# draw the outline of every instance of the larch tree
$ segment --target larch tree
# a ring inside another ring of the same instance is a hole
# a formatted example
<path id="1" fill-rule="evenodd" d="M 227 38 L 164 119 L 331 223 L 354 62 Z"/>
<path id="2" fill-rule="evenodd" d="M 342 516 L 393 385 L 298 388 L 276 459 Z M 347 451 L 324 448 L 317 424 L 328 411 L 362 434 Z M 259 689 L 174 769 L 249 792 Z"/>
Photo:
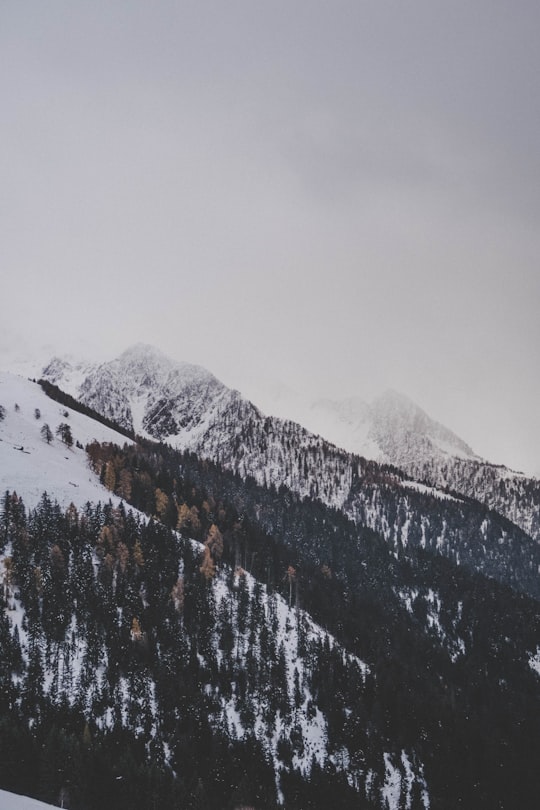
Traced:
<path id="1" fill-rule="evenodd" d="M 292 603 L 292 594 L 293 584 L 296 579 L 296 569 L 291 565 L 289 565 L 286 572 L 284 576 L 284 580 L 288 581 L 289 587 L 289 608 Z"/>
<path id="2" fill-rule="evenodd" d="M 169 503 L 169 499 L 167 495 L 160 488 L 156 488 L 155 493 L 156 515 L 161 519 L 162 519 L 168 507 Z"/>
<path id="3" fill-rule="evenodd" d="M 132 476 L 129 470 L 123 469 L 120 473 L 118 486 L 117 490 L 117 494 L 126 501 L 130 500 L 132 492 Z"/>
<path id="4" fill-rule="evenodd" d="M 203 556 L 202 562 L 199 570 L 207 582 L 208 582 L 215 576 L 216 572 L 216 567 L 209 549 L 208 546 L 205 546 Z"/>
<path id="5" fill-rule="evenodd" d="M 142 548 L 141 543 L 139 539 L 137 539 L 134 545 L 133 552 L 133 559 L 135 564 L 139 569 L 143 568 L 145 563 Z"/>
<path id="6" fill-rule="evenodd" d="M 206 547 L 208 548 L 214 560 L 218 562 L 221 558 L 223 553 L 223 537 L 219 529 L 216 524 L 212 524 L 209 529 L 205 542 Z"/>
<path id="7" fill-rule="evenodd" d="M 105 471 L 103 481 L 104 484 L 107 489 L 113 492 L 115 491 L 116 483 L 116 474 L 113 462 L 112 461 L 108 461 L 105 467 Z"/>
<path id="8" fill-rule="evenodd" d="M 171 598 L 173 602 L 175 609 L 177 613 L 182 614 L 183 612 L 185 598 L 184 577 L 179 577 L 177 581 L 173 587 L 171 593 Z"/>
<path id="9" fill-rule="evenodd" d="M 191 523 L 191 514 L 190 509 L 186 503 L 182 503 L 178 508 L 177 525 L 177 529 L 180 531 L 190 527 Z"/>
<path id="10" fill-rule="evenodd" d="M 132 642 L 139 642 L 143 641 L 144 636 L 138 617 L 133 617 L 130 634 Z"/>

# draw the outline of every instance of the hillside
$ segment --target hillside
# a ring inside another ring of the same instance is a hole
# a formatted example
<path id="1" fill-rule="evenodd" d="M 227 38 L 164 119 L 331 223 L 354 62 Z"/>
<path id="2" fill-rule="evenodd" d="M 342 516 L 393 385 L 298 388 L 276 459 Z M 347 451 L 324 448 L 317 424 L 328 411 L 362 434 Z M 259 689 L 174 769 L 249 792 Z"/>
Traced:
<path id="1" fill-rule="evenodd" d="M 88 469 L 84 446 L 93 440 L 122 444 L 130 439 L 75 410 L 55 402 L 46 396 L 39 385 L 16 375 L 0 372 L 0 404 L 6 413 L 0 423 L 0 491 L 4 492 L 8 489 L 21 495 L 28 506 L 35 506 L 45 489 L 54 494 L 55 499 L 65 508 L 72 502 L 80 508 L 88 501 L 96 502 L 104 498 L 104 488 Z M 57 433 L 59 425 L 69 425 L 72 443 L 69 447 Z M 44 425 L 49 425 L 51 436 L 49 442 L 42 436 Z"/>
<path id="2" fill-rule="evenodd" d="M 349 502 L 370 509 L 379 533 L 362 518 L 300 494 L 145 438 L 135 443 L 85 415 L 47 399 L 38 385 L 5 374 L 2 378 L 6 414 L 0 424 L 3 496 L 0 523 L 4 609 L 0 621 L 0 787 L 79 810 L 145 810 L 150 806 L 198 808 L 351 808 L 508 808 L 533 806 L 540 786 L 536 764 L 540 746 L 539 603 L 525 594 L 512 546 L 530 550 L 525 538 L 483 507 L 407 481 L 399 471 L 367 463 L 351 483 Z M 469 546 L 484 545 L 486 566 L 496 549 L 501 562 L 512 560 L 513 589 L 443 555 L 437 536 L 458 539 L 463 558 Z M 57 436 L 49 445 L 41 436 L 40 422 L 61 418 L 71 425 L 74 444 L 69 448 Z M 295 427 L 289 433 L 289 464 L 300 470 L 296 454 L 314 450 L 294 445 Z M 426 542 L 403 542 L 402 523 L 408 521 Z M 43 474 L 50 495 L 36 498 L 38 475 Z M 48 456 L 57 472 L 47 480 Z M 20 494 L 8 483 L 16 475 Z"/>
<path id="3" fill-rule="evenodd" d="M 452 479 L 451 494 L 436 483 L 417 483 L 426 476 L 407 474 L 391 466 L 371 461 L 343 450 L 292 421 L 265 416 L 238 393 L 227 388 L 204 369 L 172 361 L 150 346 L 134 346 L 114 361 L 94 367 L 70 393 L 78 395 L 82 403 L 147 437 L 164 441 L 181 450 L 189 450 L 259 484 L 278 488 L 284 486 L 300 496 L 319 499 L 324 505 L 343 510 L 351 519 L 382 534 L 396 553 L 407 547 L 433 548 L 457 562 L 483 572 L 536 596 L 540 594 L 539 576 L 540 550 L 534 533 L 538 519 L 540 490 L 534 481 L 518 490 L 498 469 L 489 498 L 485 497 L 488 488 L 484 482 L 477 497 L 464 476 L 461 495 L 459 483 Z M 448 470 L 461 461 L 444 450 L 443 446 L 461 454 L 464 464 L 481 465 L 467 445 L 399 395 L 390 394 L 382 399 L 370 421 L 379 426 L 376 441 L 394 449 L 400 460 L 439 458 L 444 454 Z M 65 361 L 55 360 L 42 373 L 53 382 L 73 381 L 73 367 Z M 479 469 L 492 470 L 488 464 Z"/>
<path id="4" fill-rule="evenodd" d="M 431 419 L 426 413 L 408 398 L 393 391 L 388 391 L 370 403 L 357 399 L 337 401 L 320 400 L 302 411 L 305 425 L 341 447 L 356 454 L 398 467 L 410 476 L 431 486 L 449 490 L 477 500 L 511 520 L 536 540 L 540 540 L 540 481 L 503 466 L 492 464 L 476 455 L 466 443 L 447 428 Z"/>

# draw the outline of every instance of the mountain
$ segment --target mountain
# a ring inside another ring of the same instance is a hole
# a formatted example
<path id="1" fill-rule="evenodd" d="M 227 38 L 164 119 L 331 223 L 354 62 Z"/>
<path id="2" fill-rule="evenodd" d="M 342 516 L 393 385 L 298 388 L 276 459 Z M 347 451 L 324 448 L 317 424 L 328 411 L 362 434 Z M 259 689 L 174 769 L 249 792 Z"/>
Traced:
<path id="1" fill-rule="evenodd" d="M 132 778 L 130 807 L 147 807 L 159 791 L 164 807 L 194 799 L 211 808 L 224 794 L 220 781 L 201 787 L 204 771 L 215 765 L 241 774 L 227 776 L 240 801 L 253 794 L 268 807 L 291 792 L 301 791 L 302 780 L 317 779 L 340 796 L 345 808 L 357 801 L 360 784 L 368 806 L 379 806 L 378 797 L 390 791 L 406 798 L 416 790 L 428 800 L 422 766 L 412 751 L 374 746 L 371 755 L 354 765 L 332 727 L 334 707 L 319 678 L 326 667 L 346 673 L 351 685 L 341 684 L 349 713 L 367 686 L 369 667 L 299 606 L 295 572 L 289 575 L 289 598 L 259 582 L 241 566 L 232 567 L 216 551 L 211 573 L 203 572 L 202 545 L 152 523 L 140 512 L 127 512 L 111 490 L 110 476 L 94 474 L 96 454 L 82 447 L 126 450 L 134 444 L 88 415 L 49 399 L 35 382 L 1 373 L 0 478 L 4 495 L 0 517 L 1 611 L 0 785 L 15 790 L 32 790 L 43 799 L 73 806 L 124 806 L 123 790 L 114 781 Z M 195 534 L 224 540 L 200 496 Z M 136 772 L 141 752 L 156 762 L 148 772 Z M 125 497 L 138 492 L 136 474 L 129 474 L 129 487 L 122 476 Z M 137 467 L 141 481 L 151 483 L 148 473 L 140 474 L 147 461 L 140 455 Z M 225 530 L 227 523 L 225 508 L 214 506 Z M 164 492 L 149 512 L 160 512 Z M 70 434 L 53 428 L 70 425 Z M 185 484 L 193 499 L 196 486 Z M 190 774 L 201 774 L 193 787 Z M 244 525 L 242 543 L 250 538 Z"/>
<path id="2" fill-rule="evenodd" d="M 229 389 L 203 368 L 191 364 L 172 361 L 156 349 L 139 343 L 126 351 L 118 358 L 106 363 L 85 367 L 61 358 L 55 358 L 43 369 L 42 377 L 55 384 L 98 412 L 115 420 L 118 424 L 143 436 L 172 441 L 177 446 L 197 448 L 201 439 L 212 427 L 240 408 L 245 410 L 245 418 L 255 409 L 236 392 Z"/>
<path id="3" fill-rule="evenodd" d="M 500 470 L 481 463 L 463 441 L 433 421 L 410 401 L 393 393 L 384 395 L 370 411 L 356 402 L 353 411 L 364 415 L 372 441 L 384 446 L 404 463 L 414 464 L 425 473 L 429 464 L 455 474 L 458 457 L 484 475 L 495 474 L 497 487 L 488 491 L 491 501 L 480 507 L 487 484 L 474 493 L 474 486 L 463 481 L 464 494 L 460 495 L 458 486 L 451 486 L 452 494 L 447 493 L 448 483 L 424 481 L 428 475 L 406 474 L 393 467 L 364 459 L 334 445 L 292 421 L 264 416 L 255 406 L 202 368 L 172 361 L 150 346 L 136 345 L 114 360 L 88 369 L 82 379 L 72 364 L 54 359 L 43 371 L 43 377 L 64 386 L 85 405 L 146 437 L 164 441 L 179 449 L 190 450 L 264 486 L 286 487 L 300 496 L 316 498 L 331 507 L 340 509 L 356 521 L 383 534 L 396 553 L 409 546 L 432 547 L 454 559 L 535 594 L 540 591 L 536 573 L 540 564 L 540 546 L 534 542 L 539 521 L 540 487 L 524 479 L 518 488 L 513 478 L 505 478 Z"/>
<path id="4" fill-rule="evenodd" d="M 400 468 L 413 478 L 434 487 L 446 489 L 480 501 L 508 518 L 535 539 L 540 541 L 540 481 L 500 465 L 494 465 L 476 455 L 470 447 L 450 430 L 433 420 L 418 406 L 405 396 L 394 391 L 388 391 L 369 404 L 359 399 L 350 399 L 339 401 L 319 400 L 304 412 L 306 425 L 347 450 Z"/>
<path id="5" fill-rule="evenodd" d="M 244 467 L 252 456 L 259 480 L 233 465 L 227 421 L 215 422 L 211 448 L 220 430 L 228 465 L 145 438 L 134 441 L 93 417 L 89 407 L 48 399 L 40 385 L 8 375 L 0 375 L 0 471 L 3 496 L 0 509 L 0 787 L 78 810 L 162 807 L 229 809 L 369 808 L 373 810 L 534 807 L 540 786 L 537 764 L 540 742 L 540 604 L 516 580 L 527 583 L 525 558 L 535 547 L 522 532 L 478 504 L 417 484 L 396 469 L 353 457 L 290 422 L 268 420 L 247 404 L 249 419 L 234 435 Z M 497 558 L 514 571 L 515 581 L 503 584 L 481 572 Z M 265 483 L 273 465 L 291 475 L 292 487 Z M 321 487 L 324 497 L 309 497 L 302 482 Z M 349 474 L 351 478 L 341 508 L 336 507 Z M 45 421 L 53 429 L 50 443 L 42 433 Z M 474 549 L 476 564 L 462 564 Z M 38 478 L 49 494 L 37 494 Z"/>
<path id="6" fill-rule="evenodd" d="M 403 469 L 412 462 L 419 464 L 436 456 L 457 457 L 480 460 L 469 446 L 450 430 L 432 419 L 410 399 L 395 391 L 389 390 L 369 403 L 357 398 L 351 398 L 339 401 L 326 399 L 317 401 L 312 405 L 309 420 L 309 427 L 321 433 L 336 444 L 358 454 L 386 463 L 394 464 Z"/>

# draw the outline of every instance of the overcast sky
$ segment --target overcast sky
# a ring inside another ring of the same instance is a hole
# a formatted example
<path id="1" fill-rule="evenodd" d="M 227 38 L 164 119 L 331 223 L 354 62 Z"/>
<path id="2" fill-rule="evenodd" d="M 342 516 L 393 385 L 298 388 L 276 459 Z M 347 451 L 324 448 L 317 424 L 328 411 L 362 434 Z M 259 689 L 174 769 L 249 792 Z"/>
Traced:
<path id="1" fill-rule="evenodd" d="M 261 380 L 277 380 L 311 396 L 366 396 L 390 386 L 407 394 L 490 459 L 540 473 L 540 318 L 540 47 L 540 3 L 490 0 L 332 2 L 291 0 L 197 2 L 117 0 L 0 0 L 0 185 L 1 349 L 8 354 L 16 347 L 100 351 L 111 357 L 135 341 L 151 342 L 175 358 L 204 365 L 224 381 L 256 396 Z"/>

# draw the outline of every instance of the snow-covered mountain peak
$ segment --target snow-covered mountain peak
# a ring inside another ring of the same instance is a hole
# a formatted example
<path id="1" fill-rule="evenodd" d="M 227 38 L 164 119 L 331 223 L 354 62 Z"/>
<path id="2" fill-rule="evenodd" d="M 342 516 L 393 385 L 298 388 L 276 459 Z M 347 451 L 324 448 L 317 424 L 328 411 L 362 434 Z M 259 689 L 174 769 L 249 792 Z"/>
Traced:
<path id="1" fill-rule="evenodd" d="M 468 444 L 447 428 L 433 419 L 409 398 L 393 390 L 386 391 L 370 403 L 355 397 L 339 401 L 321 400 L 294 413 L 295 422 L 263 416 L 251 402 L 219 381 L 204 368 L 172 360 L 150 345 L 136 344 L 114 360 L 89 367 L 56 357 L 43 372 L 44 376 L 97 412 L 140 435 L 166 442 L 177 448 L 192 451 L 261 482 L 289 486 L 303 495 L 316 494 L 320 499 L 327 484 L 322 483 L 325 440 L 350 453 L 401 468 L 412 479 L 481 499 L 487 505 L 502 512 L 533 536 L 538 535 L 538 509 L 534 485 L 506 468 L 493 466 L 476 456 Z M 311 474 L 308 481 L 290 461 L 291 442 L 303 450 L 309 447 Z M 340 507 L 348 499 L 351 481 L 338 475 L 338 486 L 325 496 L 330 504 Z M 335 476 L 336 470 L 326 470 L 329 477 Z"/>
<path id="2" fill-rule="evenodd" d="M 390 442 L 399 442 L 399 437 L 407 437 L 409 446 L 412 439 L 423 444 L 427 441 L 434 445 L 435 449 L 455 456 L 472 458 L 476 457 L 471 447 L 449 429 L 434 420 L 421 408 L 406 396 L 390 388 L 374 401 L 372 405 L 373 425 L 372 431 L 375 437 L 382 445 L 382 449 L 388 453 L 384 446 L 390 446 Z"/>
<path id="3" fill-rule="evenodd" d="M 180 446 L 189 447 L 203 428 L 231 405 L 241 399 L 237 393 L 229 389 L 207 370 L 199 366 L 173 360 L 154 347 L 140 343 L 130 347 L 115 359 L 84 369 L 84 373 L 76 375 L 73 366 L 68 360 L 56 358 L 43 370 L 43 376 L 100 413 L 116 421 L 123 427 L 153 438 L 167 439 Z"/>
<path id="4" fill-rule="evenodd" d="M 78 360 L 69 355 L 63 355 L 61 356 L 54 356 L 46 366 L 41 371 L 41 376 L 55 385 L 61 383 L 65 390 L 76 390 L 93 367 L 93 363 Z"/>
<path id="5" fill-rule="evenodd" d="M 369 403 L 357 396 L 340 400 L 320 399 L 313 404 L 307 419 L 309 428 L 319 433 L 339 446 L 365 457 L 402 466 L 413 458 L 417 460 L 440 455 L 474 459 L 478 458 L 467 444 L 450 430 L 434 420 L 409 397 L 393 389 L 388 389 Z"/>
<path id="6" fill-rule="evenodd" d="M 148 344 L 138 343 L 125 350 L 118 358 L 100 365 L 99 368 L 113 371 L 117 375 L 125 376 L 125 383 L 139 389 L 168 383 L 169 381 L 175 385 L 218 385 L 224 387 L 211 373 L 202 367 L 186 362 L 173 360 L 158 349 Z"/>

